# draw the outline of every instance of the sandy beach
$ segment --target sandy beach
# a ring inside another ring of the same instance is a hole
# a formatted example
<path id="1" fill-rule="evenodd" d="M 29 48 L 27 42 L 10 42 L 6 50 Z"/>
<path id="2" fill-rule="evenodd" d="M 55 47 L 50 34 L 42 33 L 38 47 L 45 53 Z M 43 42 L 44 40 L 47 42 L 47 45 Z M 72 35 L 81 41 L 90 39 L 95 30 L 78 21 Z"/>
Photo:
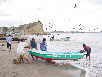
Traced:
<path id="1" fill-rule="evenodd" d="M 81 70 L 68 64 L 64 65 L 57 65 L 51 64 L 41 63 L 35 62 L 37 63 L 27 64 L 13 64 L 12 60 L 17 57 L 15 55 L 15 54 L 17 46 L 18 43 L 14 42 L 12 46 L 12 54 L 9 54 L 7 47 L 6 49 L 6 44 L 7 43 L 3 42 L 5 45 L 2 47 L 0 47 L 0 77 L 83 77 L 85 76 L 81 76 L 81 72 L 82 72 Z"/>

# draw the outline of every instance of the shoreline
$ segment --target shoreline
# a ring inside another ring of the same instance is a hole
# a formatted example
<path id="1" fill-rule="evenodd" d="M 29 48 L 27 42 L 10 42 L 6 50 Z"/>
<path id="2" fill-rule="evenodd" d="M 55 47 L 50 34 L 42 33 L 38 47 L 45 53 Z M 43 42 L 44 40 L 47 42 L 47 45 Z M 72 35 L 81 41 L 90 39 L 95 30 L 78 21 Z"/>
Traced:
<path id="1" fill-rule="evenodd" d="M 70 64 L 58 65 L 48 64 L 44 63 L 40 63 L 24 64 L 13 64 L 12 61 L 16 56 L 15 56 L 17 45 L 19 43 L 14 42 L 12 49 L 12 54 L 9 54 L 7 47 L 6 49 L 6 44 L 5 42 L 5 46 L 1 47 L 0 52 L 0 62 L 1 60 L 0 67 L 0 77 L 86 77 L 83 75 L 85 75 L 82 71 L 82 70 Z"/>

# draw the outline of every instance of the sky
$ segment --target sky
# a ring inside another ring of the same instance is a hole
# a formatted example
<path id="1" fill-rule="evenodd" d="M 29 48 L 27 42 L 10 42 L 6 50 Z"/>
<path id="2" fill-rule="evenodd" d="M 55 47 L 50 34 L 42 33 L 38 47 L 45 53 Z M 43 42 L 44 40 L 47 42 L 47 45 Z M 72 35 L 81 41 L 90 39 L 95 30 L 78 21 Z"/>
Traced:
<path id="1" fill-rule="evenodd" d="M 81 24 L 85 26 L 87 31 L 89 29 L 87 28 L 92 28 L 92 29 L 98 26 L 101 31 L 102 29 L 102 11 L 102 0 L 0 0 L 0 26 L 8 26 L 8 27 L 12 26 L 16 26 L 29 23 L 36 21 L 38 21 L 38 19 L 43 23 L 44 27 L 45 28 L 50 26 L 48 25 L 54 24 L 53 30 L 54 29 L 64 31 L 68 31 L 72 30 L 73 26 Z M 74 9 L 74 5 L 76 2 L 77 7 L 75 8 Z M 51 30 L 50 27 L 49 30 Z"/>

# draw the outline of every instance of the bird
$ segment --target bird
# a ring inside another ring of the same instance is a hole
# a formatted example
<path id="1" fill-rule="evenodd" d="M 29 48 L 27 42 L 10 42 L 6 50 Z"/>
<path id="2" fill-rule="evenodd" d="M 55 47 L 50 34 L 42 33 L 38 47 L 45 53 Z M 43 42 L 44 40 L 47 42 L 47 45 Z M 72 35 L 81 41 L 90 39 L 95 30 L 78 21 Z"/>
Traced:
<path id="1" fill-rule="evenodd" d="M 74 7 L 75 8 L 77 8 L 77 4 L 75 2 Z"/>

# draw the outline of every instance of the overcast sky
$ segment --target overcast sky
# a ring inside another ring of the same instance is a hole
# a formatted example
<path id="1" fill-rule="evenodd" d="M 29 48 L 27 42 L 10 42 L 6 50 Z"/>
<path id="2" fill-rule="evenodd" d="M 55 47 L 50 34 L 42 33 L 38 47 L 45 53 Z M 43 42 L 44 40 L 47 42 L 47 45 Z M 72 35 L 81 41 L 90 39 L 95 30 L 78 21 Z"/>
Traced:
<path id="1" fill-rule="evenodd" d="M 38 19 L 42 21 L 45 26 L 46 26 L 50 25 L 47 23 L 51 22 L 51 23 L 56 25 L 56 29 L 59 30 L 71 30 L 72 26 L 76 25 L 77 24 L 82 24 L 88 27 L 95 27 L 97 24 L 101 29 L 102 21 L 102 0 L 0 0 L 0 26 L 17 26 L 21 24 L 29 23 L 30 22 L 37 21 Z M 77 7 L 75 8 L 73 8 L 75 3 L 77 4 Z"/>

